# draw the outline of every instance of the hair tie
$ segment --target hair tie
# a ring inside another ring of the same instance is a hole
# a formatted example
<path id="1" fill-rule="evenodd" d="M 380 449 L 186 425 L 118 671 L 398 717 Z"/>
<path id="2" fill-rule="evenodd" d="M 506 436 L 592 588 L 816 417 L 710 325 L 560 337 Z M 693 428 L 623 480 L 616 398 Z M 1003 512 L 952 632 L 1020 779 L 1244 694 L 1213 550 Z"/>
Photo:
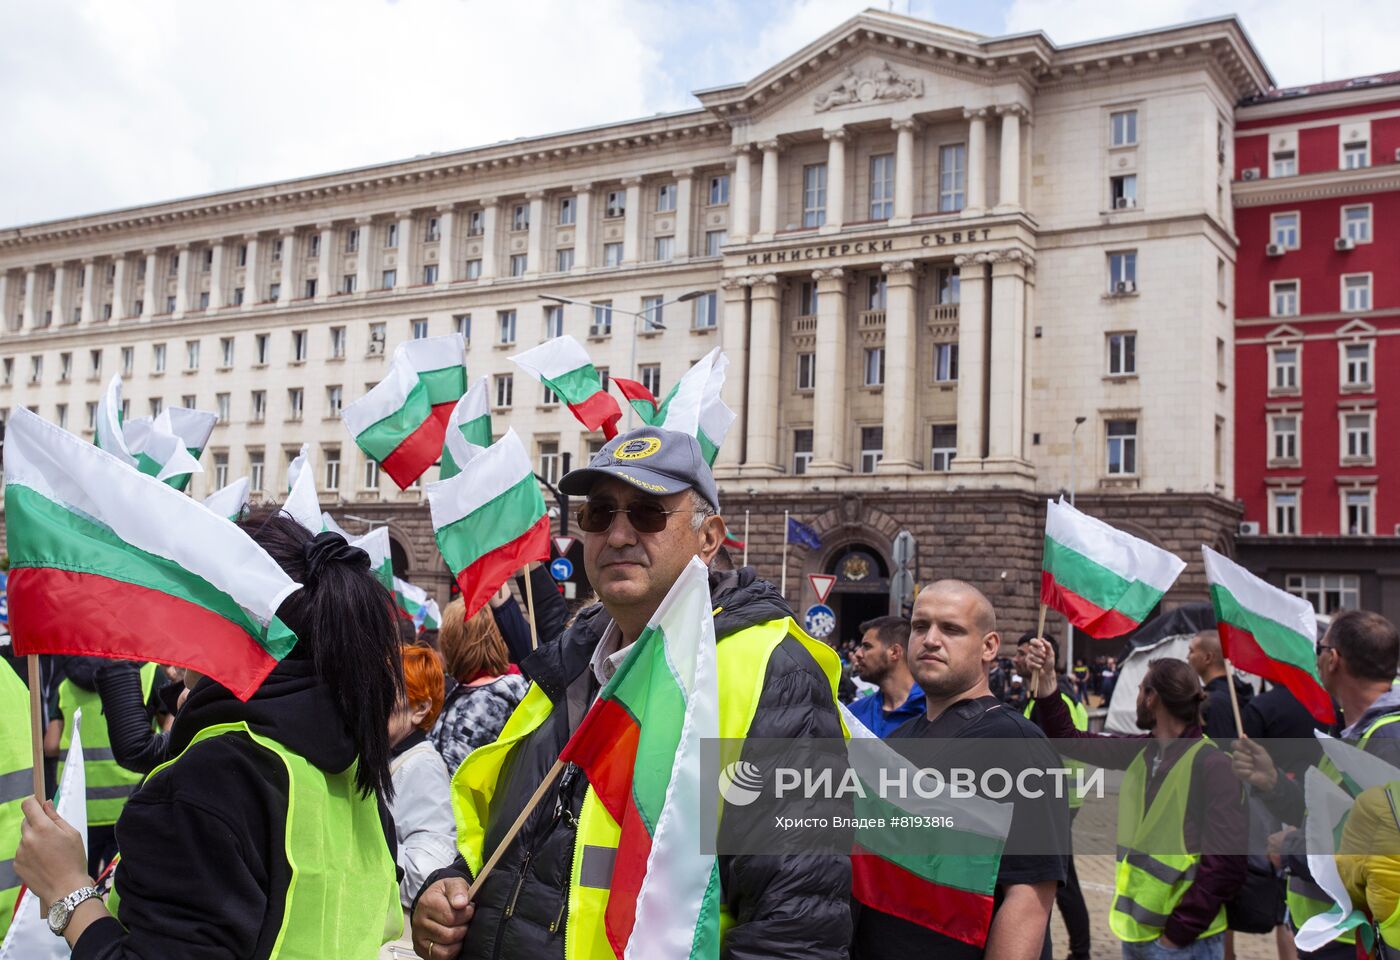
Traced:
<path id="1" fill-rule="evenodd" d="M 328 564 L 343 564 L 368 568 L 370 560 L 368 553 L 362 549 L 351 545 L 338 533 L 327 531 L 316 535 L 305 543 L 303 551 L 306 568 L 302 584 L 309 586 L 313 585 Z"/>

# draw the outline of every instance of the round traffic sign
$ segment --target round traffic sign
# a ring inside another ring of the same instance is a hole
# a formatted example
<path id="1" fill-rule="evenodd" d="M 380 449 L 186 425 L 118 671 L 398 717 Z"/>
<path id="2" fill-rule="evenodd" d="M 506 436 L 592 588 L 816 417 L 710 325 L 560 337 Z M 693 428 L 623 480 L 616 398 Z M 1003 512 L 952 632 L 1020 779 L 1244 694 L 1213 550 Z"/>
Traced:
<path id="1" fill-rule="evenodd" d="M 815 604 L 806 609 L 804 616 L 804 628 L 808 634 L 815 638 L 824 639 L 834 632 L 836 625 L 836 617 L 834 611 L 828 606 L 824 604 Z"/>
<path id="2" fill-rule="evenodd" d="M 554 579 L 561 581 L 571 578 L 574 572 L 574 568 L 572 562 L 564 557 L 559 557 L 552 561 L 549 568 Z"/>

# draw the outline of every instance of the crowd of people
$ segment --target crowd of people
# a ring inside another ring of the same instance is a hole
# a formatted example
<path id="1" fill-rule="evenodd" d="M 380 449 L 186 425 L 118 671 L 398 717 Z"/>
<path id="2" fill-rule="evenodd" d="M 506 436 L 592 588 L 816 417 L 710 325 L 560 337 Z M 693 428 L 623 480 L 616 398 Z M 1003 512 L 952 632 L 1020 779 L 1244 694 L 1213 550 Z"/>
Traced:
<path id="1" fill-rule="evenodd" d="M 1110 698 L 1118 674 L 1112 657 L 1062 667 L 1054 641 L 1027 633 L 1010 642 L 987 595 L 963 580 L 943 579 L 920 590 L 909 617 L 878 617 L 860 625 L 860 639 L 840 652 L 803 634 L 783 596 L 751 568 L 733 569 L 715 482 L 693 436 L 651 428 L 618 437 L 558 485 L 583 501 L 576 518 L 595 601 L 569 610 L 542 568 L 527 572 L 535 602 L 533 632 L 509 583 L 475 615 L 454 600 L 435 635 L 424 636 L 397 618 L 363 553 L 334 532 L 314 535 L 275 511 L 246 517 L 241 525 L 301 586 L 278 611 L 299 641 L 246 703 L 195 670 L 78 658 L 52 658 L 45 666 L 47 756 L 60 758 L 79 708 L 88 779 L 88 847 L 48 802 L 27 798 L 12 865 L 80 960 L 279 958 L 602 958 L 622 955 L 609 922 L 620 830 L 577 765 L 552 780 L 556 759 L 684 569 L 697 557 L 710 568 L 721 736 L 740 740 L 843 739 L 858 725 L 893 744 L 932 740 L 1020 742 L 1037 764 L 1075 763 L 1120 770 L 1116 874 L 1108 923 L 1124 957 L 1223 958 L 1230 930 L 1279 930 L 1280 956 L 1302 922 L 1332 906 L 1309 866 L 1301 776 L 1317 755 L 1273 755 L 1258 740 L 1310 735 L 1316 724 L 1282 686 L 1243 702 L 1243 731 L 1236 728 L 1219 636 L 1200 632 L 1186 660 L 1156 659 L 1136 693 L 1138 736 L 1090 733 L 1087 704 Z M 1058 906 L 1075 960 L 1095 949 L 1069 837 L 1084 796 L 1070 796 L 1014 806 L 976 911 L 941 872 L 932 899 L 869 896 L 869 867 L 839 851 L 720 852 L 716 866 L 721 957 L 1048 959 L 1051 912 Z M 1399 633 L 1384 617 L 1353 611 L 1334 618 L 1318 649 L 1318 670 L 1344 721 L 1335 732 L 1384 760 L 1400 764 Z M 1361 855 L 1354 838 L 1342 874 L 1376 935 L 1372 952 L 1400 948 L 1398 861 Z M 1369 795 L 1351 834 L 1368 838 L 1387 830 L 1394 792 Z M 1240 847 L 1255 815 L 1269 817 L 1269 856 L 1252 858 Z M 1355 956 L 1356 930 L 1311 956 Z M 646 458 L 616 454 L 639 436 L 648 441 Z M 906 859 L 910 889 L 934 890 Z"/>

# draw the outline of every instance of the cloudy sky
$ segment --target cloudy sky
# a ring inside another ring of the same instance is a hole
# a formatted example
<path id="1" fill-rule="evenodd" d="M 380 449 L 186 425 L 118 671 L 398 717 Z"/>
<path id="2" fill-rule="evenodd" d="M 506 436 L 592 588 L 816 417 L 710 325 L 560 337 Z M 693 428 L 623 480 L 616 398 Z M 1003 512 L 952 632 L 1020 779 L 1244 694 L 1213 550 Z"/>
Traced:
<path id="1" fill-rule="evenodd" d="M 693 107 L 689 91 L 748 78 L 865 7 L 871 0 L 696 0 L 197 0 L 8 0 L 0 8 L 0 100 L 4 105 L 5 148 L 0 153 L 0 225 L 16 225 Z M 1331 78 L 1400 69 L 1400 4 L 1338 0 L 963 0 L 893 0 L 893 9 L 991 35 L 1042 29 L 1061 44 L 1237 11 L 1281 85 Z"/>

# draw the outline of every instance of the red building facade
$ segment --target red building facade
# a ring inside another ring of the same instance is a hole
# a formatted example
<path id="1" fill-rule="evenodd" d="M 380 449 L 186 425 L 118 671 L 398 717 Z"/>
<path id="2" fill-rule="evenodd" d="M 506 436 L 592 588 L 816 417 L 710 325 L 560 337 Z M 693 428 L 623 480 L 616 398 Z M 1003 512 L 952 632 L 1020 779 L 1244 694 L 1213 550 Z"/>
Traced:
<path id="1" fill-rule="evenodd" d="M 1310 599 L 1323 614 L 1345 607 L 1363 607 L 1400 617 L 1400 381 L 1400 78 L 1396 73 L 1276 92 L 1241 106 L 1236 116 L 1233 199 L 1238 248 L 1235 277 L 1236 495 L 1245 507 L 1239 545 L 1241 559 L 1272 582 Z"/>

